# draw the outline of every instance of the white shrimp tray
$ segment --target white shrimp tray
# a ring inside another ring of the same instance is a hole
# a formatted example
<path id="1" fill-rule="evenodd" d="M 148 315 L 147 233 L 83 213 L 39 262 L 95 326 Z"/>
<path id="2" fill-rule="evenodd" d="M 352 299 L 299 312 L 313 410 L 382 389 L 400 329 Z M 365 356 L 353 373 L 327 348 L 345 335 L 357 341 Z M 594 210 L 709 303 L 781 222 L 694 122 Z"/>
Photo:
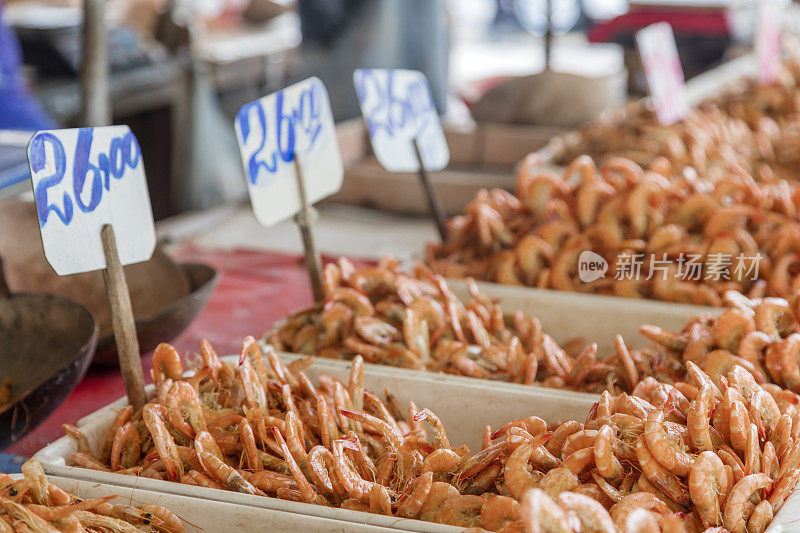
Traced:
<path id="1" fill-rule="evenodd" d="M 94 498 L 117 495 L 110 503 L 138 506 L 145 504 L 152 504 L 167 508 L 182 520 L 188 533 L 230 531 L 266 531 L 291 533 L 302 530 L 307 533 L 397 531 L 393 529 L 350 522 L 344 522 L 329 518 L 305 516 L 278 510 L 266 509 L 217 501 L 199 500 L 195 498 L 103 483 L 49 475 L 48 480 L 62 489 L 83 498 Z M 11 477 L 18 480 L 22 474 L 16 474 Z"/>
<path id="2" fill-rule="evenodd" d="M 599 358 L 605 358 L 614 354 L 614 336 L 621 333 L 628 348 L 639 349 L 654 344 L 639 332 L 639 325 L 653 325 L 680 332 L 688 321 L 697 316 L 706 314 L 717 315 L 726 309 L 652 300 L 636 299 L 506 285 L 489 282 L 477 282 L 485 296 L 497 302 L 506 315 L 520 310 L 540 321 L 543 331 L 561 345 L 579 338 L 585 343 L 597 343 Z M 419 374 L 438 375 L 441 379 L 468 380 L 464 386 L 469 388 L 525 391 L 531 388 L 543 389 L 539 383 L 528 385 L 460 376 L 453 376 L 381 365 L 370 365 L 373 379 L 382 376 L 416 380 Z M 346 376 L 351 363 L 345 360 L 317 358 L 333 377 Z M 460 299 L 468 302 L 471 298 L 465 280 L 447 279 L 447 284 Z M 585 402 L 588 397 L 596 400 L 598 395 L 569 390 L 558 390 L 559 396 L 565 401 Z M 280 357 L 291 358 L 303 357 L 296 354 L 282 353 Z M 392 383 L 388 386 L 394 391 L 399 384 Z"/>
<path id="3" fill-rule="evenodd" d="M 159 505 L 168 509 L 184 521 L 187 533 L 218 531 L 256 531 L 266 529 L 276 532 L 293 532 L 302 530 L 309 533 L 367 532 L 398 531 L 390 527 L 383 527 L 365 523 L 345 522 L 333 519 L 277 510 L 205 499 L 200 501 L 196 498 L 98 482 L 48 475 L 48 480 L 62 489 L 83 498 L 93 498 L 114 495 L 120 496 L 111 503 L 139 506 L 145 504 Z M 790 511 L 780 511 L 767 530 L 771 533 L 789 533 L 797 521 Z M 797 508 L 800 504 L 800 491 L 795 491 L 784 503 L 784 510 Z M 430 524 L 438 530 L 455 531 L 459 528 Z M 11 478 L 20 479 L 22 474 L 13 474 Z"/>
<path id="4" fill-rule="evenodd" d="M 419 408 L 427 407 L 437 413 L 448 430 L 448 436 L 453 446 L 467 444 L 473 452 L 479 451 L 484 427 L 490 424 L 494 429 L 510 420 L 524 416 L 537 415 L 549 423 L 571 419 L 584 420 L 596 398 L 595 395 L 482 380 L 368 364 L 365 368 L 365 388 L 383 397 L 383 390 L 388 387 L 402 405 L 413 399 Z M 77 450 L 74 438 L 62 437 L 35 454 L 48 474 L 78 480 L 201 499 L 260 509 L 266 512 L 294 513 L 306 517 L 408 531 L 453 532 L 461 529 L 445 525 L 373 514 L 199 487 L 164 481 L 96 471 L 70 466 L 69 455 Z M 77 426 L 85 433 L 94 449 L 99 449 L 107 431 L 116 415 L 128 402 L 121 399 L 78 421 Z M 316 359 L 306 373 L 313 380 L 324 373 L 342 381 L 349 377 L 349 363 L 324 359 Z M 287 355 L 286 360 L 298 357 Z"/>
<path id="5" fill-rule="evenodd" d="M 726 309 L 661 301 L 569 292 L 547 289 L 505 285 L 492 282 L 478 282 L 479 289 L 489 298 L 497 301 L 505 314 L 520 310 L 531 316 L 537 317 L 541 323 L 543 331 L 561 345 L 578 337 L 588 343 L 597 342 L 599 357 L 614 354 L 614 338 L 616 334 L 621 334 L 629 348 L 642 348 L 654 343 L 639 333 L 639 325 L 653 325 L 675 331 L 681 331 L 688 321 L 697 316 L 706 314 L 717 315 Z M 448 278 L 447 283 L 458 297 L 466 300 L 470 298 L 466 282 Z"/>
<path id="6" fill-rule="evenodd" d="M 716 67 L 698 75 L 686 82 L 686 96 L 691 107 L 696 107 L 707 101 L 723 96 L 725 92 L 734 88 L 748 79 L 755 77 L 758 71 L 758 65 L 755 55 L 748 54 L 720 64 Z M 557 163 L 558 153 L 554 151 L 553 141 L 557 136 L 554 136 L 548 144 L 535 151 L 542 163 L 539 168 L 561 174 L 567 166 Z M 573 130 L 558 136 L 568 138 L 582 138 L 581 130 Z M 650 97 L 644 97 L 639 101 L 645 105 L 649 105 Z M 591 127 L 591 123 L 584 126 Z"/>

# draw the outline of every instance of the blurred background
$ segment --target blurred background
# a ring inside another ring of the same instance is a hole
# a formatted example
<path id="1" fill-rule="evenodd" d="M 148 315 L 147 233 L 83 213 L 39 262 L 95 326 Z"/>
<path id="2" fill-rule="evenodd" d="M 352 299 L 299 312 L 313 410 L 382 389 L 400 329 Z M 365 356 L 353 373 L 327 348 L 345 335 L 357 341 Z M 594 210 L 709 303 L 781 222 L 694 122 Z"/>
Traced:
<path id="1" fill-rule="evenodd" d="M 111 0 L 105 3 L 111 122 L 130 125 L 142 145 L 156 219 L 242 197 L 245 193 L 232 126 L 233 116 L 241 105 L 306 76 L 317 75 L 327 84 L 337 123 L 358 116 L 351 74 L 356 67 L 416 68 L 426 73 L 446 125 L 468 127 L 476 122 L 527 124 L 547 128 L 576 128 L 604 109 L 647 92 L 633 38 L 636 31 L 661 19 L 671 23 L 687 79 L 751 49 L 757 1 L 736 1 L 504 0 Z M 24 168 L 24 162 L 2 153 L 2 144 L 19 144 L 34 130 L 52 126 L 68 127 L 80 124 L 80 87 L 83 5 L 81 1 L 1 0 L 0 5 L 0 131 L 0 175 L 13 180 Z"/>

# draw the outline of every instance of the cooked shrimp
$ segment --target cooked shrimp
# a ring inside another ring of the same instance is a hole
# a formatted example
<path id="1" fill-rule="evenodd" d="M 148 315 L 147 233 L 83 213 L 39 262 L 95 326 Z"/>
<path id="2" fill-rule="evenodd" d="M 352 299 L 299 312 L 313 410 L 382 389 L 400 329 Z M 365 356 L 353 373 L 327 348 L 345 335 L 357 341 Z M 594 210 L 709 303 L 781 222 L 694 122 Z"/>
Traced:
<path id="1" fill-rule="evenodd" d="M 765 474 L 758 473 L 745 476 L 735 484 L 728 495 L 724 510 L 723 519 L 724 526 L 733 533 L 746 533 L 746 518 L 745 514 L 752 510 L 752 504 L 748 504 L 748 501 L 753 494 L 760 490 L 768 487 L 772 484 L 772 480 Z M 749 505 L 750 509 L 746 509 Z"/>
<path id="2" fill-rule="evenodd" d="M 164 380 L 168 379 L 177 380 L 183 375 L 183 368 L 180 356 L 174 347 L 165 343 L 161 343 L 155 348 L 153 359 L 153 368 L 151 374 L 154 385 L 159 386 Z"/>
<path id="3" fill-rule="evenodd" d="M 688 485 L 691 499 L 702 520 L 705 527 L 714 527 L 722 524 L 721 508 L 724 504 L 728 483 L 727 475 L 723 464 L 716 453 L 712 451 L 703 451 L 698 455 L 691 468 Z"/>
<path id="4" fill-rule="evenodd" d="M 538 489 L 531 489 L 524 494 L 522 501 L 522 517 L 526 530 L 535 533 L 572 533 L 573 530 L 569 523 L 566 513 L 544 492 Z"/>

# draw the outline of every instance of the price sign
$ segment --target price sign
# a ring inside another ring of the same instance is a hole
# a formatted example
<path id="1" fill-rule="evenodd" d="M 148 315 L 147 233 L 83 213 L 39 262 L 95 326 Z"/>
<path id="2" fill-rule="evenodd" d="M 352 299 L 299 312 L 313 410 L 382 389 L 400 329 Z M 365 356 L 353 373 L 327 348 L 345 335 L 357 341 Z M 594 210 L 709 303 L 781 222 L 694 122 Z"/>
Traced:
<path id="1" fill-rule="evenodd" d="M 59 276 L 103 269 L 107 266 L 101 236 L 102 226 L 111 225 L 117 238 L 119 258 L 123 265 L 144 261 L 151 257 L 156 243 L 155 231 L 140 147 L 134 135 L 127 126 L 103 127 L 39 131 L 30 140 L 27 151 L 33 189 L 45 255 Z"/>
<path id="2" fill-rule="evenodd" d="M 769 84 L 774 82 L 777 78 L 781 63 L 781 33 L 780 10 L 777 2 L 765 0 L 759 4 L 755 46 L 758 63 L 758 81 L 762 84 Z"/>
<path id="3" fill-rule="evenodd" d="M 390 69 L 359 69 L 354 72 L 354 83 L 361 110 L 368 129 L 372 147 L 378 161 L 385 169 L 395 172 L 411 172 L 420 170 L 419 158 L 427 170 L 442 170 L 449 161 L 449 151 L 439 118 L 434 105 L 427 79 L 421 72 L 414 70 Z M 413 144 L 416 139 L 420 154 L 418 159 Z"/>
<path id="4" fill-rule="evenodd" d="M 660 123 L 667 125 L 671 124 L 681 119 L 687 114 L 689 107 L 683 74 L 672 29 L 668 22 L 660 22 L 651 25 L 637 32 L 636 39 L 639 52 L 657 116 Z"/>
<path id="5" fill-rule="evenodd" d="M 122 265 L 148 260 L 152 255 L 156 242 L 154 225 L 140 148 L 134 135 L 126 125 L 105 127 L 39 131 L 30 140 L 27 151 L 33 189 L 44 250 L 47 260 L 60 276 L 102 269 L 119 360 L 129 402 L 136 409 L 141 408 L 146 401 L 139 349 L 132 307 Z"/>
<path id="6" fill-rule="evenodd" d="M 344 172 L 328 95 L 323 83 L 317 77 L 312 77 L 282 90 L 245 105 L 238 112 L 235 121 L 235 129 L 252 205 L 256 217 L 263 226 L 270 226 L 301 211 L 301 201 L 298 191 L 296 160 L 301 167 L 307 201 L 311 204 L 341 189 Z"/>

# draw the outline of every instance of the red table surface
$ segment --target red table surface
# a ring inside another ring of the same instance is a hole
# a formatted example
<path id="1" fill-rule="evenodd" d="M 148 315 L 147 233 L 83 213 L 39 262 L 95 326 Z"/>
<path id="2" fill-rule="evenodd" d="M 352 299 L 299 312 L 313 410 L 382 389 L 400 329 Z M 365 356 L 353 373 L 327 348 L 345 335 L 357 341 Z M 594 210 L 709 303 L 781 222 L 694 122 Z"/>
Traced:
<path id="1" fill-rule="evenodd" d="M 206 307 L 188 329 L 171 342 L 182 354 L 198 352 L 200 339 L 208 339 L 220 354 L 239 353 L 243 338 L 250 334 L 258 338 L 275 322 L 299 307 L 310 304 L 312 300 L 307 274 L 302 257 L 250 250 L 219 251 L 187 247 L 174 254 L 176 260 L 208 263 L 220 272 L 219 282 Z M 117 368 L 103 368 L 91 367 L 83 380 L 70 395 L 43 424 L 18 442 L 6 448 L 2 452 L 29 456 L 62 435 L 61 423 L 73 423 L 124 395 L 123 381 Z M 149 373 L 153 353 L 148 353 L 142 360 L 146 381 L 150 381 Z"/>

